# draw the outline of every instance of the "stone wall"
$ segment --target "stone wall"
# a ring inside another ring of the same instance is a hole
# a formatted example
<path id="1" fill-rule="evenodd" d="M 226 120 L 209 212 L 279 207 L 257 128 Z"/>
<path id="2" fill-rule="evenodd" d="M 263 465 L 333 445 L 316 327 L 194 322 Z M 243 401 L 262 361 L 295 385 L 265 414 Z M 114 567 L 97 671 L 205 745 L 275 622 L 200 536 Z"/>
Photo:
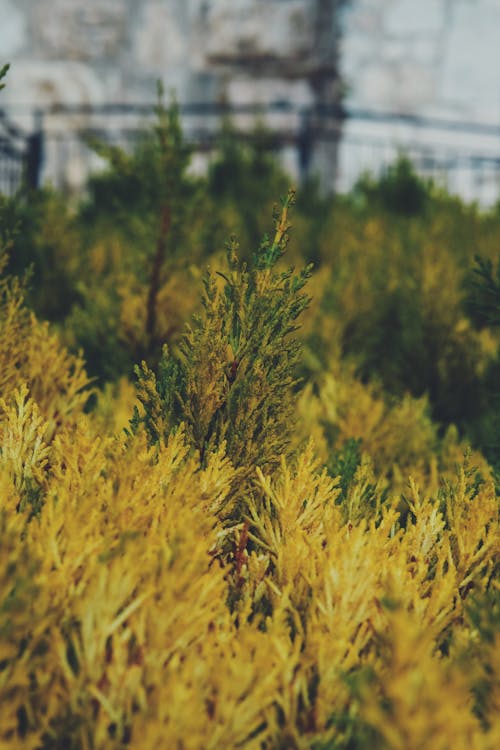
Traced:
<path id="1" fill-rule="evenodd" d="M 468 198 L 478 198 L 488 204 L 499 197 L 500 167 L 494 163 L 500 154 L 500 137 L 493 132 L 500 121 L 500 1 L 496 0 L 353 0 L 344 9 L 342 20 L 341 72 L 347 87 L 346 105 L 349 109 L 399 113 L 462 123 L 490 124 L 492 129 L 420 127 L 411 124 L 352 120 L 346 124 L 344 144 L 340 156 L 340 180 L 346 188 L 363 167 L 376 168 L 394 156 L 398 148 L 412 147 L 415 154 L 429 154 L 428 160 L 438 164 L 448 162 L 446 173 L 449 187 Z M 378 138 L 381 148 L 374 145 Z"/>
<path id="2" fill-rule="evenodd" d="M 8 86 L 2 101 L 19 124 L 30 130 L 33 109 L 40 108 L 45 111 L 44 127 L 59 135 L 59 151 L 66 131 L 85 126 L 85 117 L 63 118 L 46 114 L 59 105 L 97 105 L 116 103 L 152 103 L 155 98 L 157 80 L 162 79 L 166 91 L 174 89 L 180 102 L 214 102 L 227 101 L 238 104 L 280 102 L 291 102 L 297 107 L 310 106 L 317 97 L 315 76 L 320 64 L 324 66 L 326 49 L 329 65 L 322 74 L 325 81 L 324 95 L 329 102 L 338 99 L 336 8 L 343 0 L 0 0 L 0 48 L 2 57 L 12 63 Z M 86 177 L 79 167 L 76 147 L 66 142 L 64 159 L 46 153 L 46 176 L 57 182 L 79 183 Z M 331 167 L 324 179 L 334 182 L 336 144 L 329 153 Z M 329 11 L 329 24 L 318 24 L 318 17 Z M 275 117 L 270 126 L 281 126 L 281 121 Z M 298 122 L 287 123 L 288 127 L 297 128 Z M 325 159 L 315 159 L 323 166 Z"/>
<path id="3" fill-rule="evenodd" d="M 343 17 L 342 70 L 349 88 L 349 103 L 354 106 L 471 120 L 491 121 L 497 124 L 500 120 L 500 79 L 498 74 L 500 59 L 500 3 L 496 0 L 354 0 L 346 7 Z"/>
<path id="4" fill-rule="evenodd" d="M 500 0 L 0 0 L 0 56 L 13 64 L 1 102 L 26 129 L 33 128 L 32 111 L 36 106 L 49 110 L 57 104 L 152 103 L 157 79 L 163 79 L 166 90 L 175 89 L 181 101 L 230 101 L 238 104 L 289 101 L 300 107 L 338 103 L 341 97 L 340 74 L 346 85 L 345 106 L 351 110 L 368 110 L 451 120 L 496 123 L 500 122 Z M 311 169 L 320 173 L 324 187 L 348 187 L 363 168 L 377 169 L 409 144 L 452 160 L 459 154 L 496 156 L 500 150 L 497 135 L 416 127 L 409 122 L 376 122 L 353 118 L 346 123 L 337 172 L 337 142 L 316 143 L 311 155 Z M 84 179 L 73 145 L 66 144 L 66 155 L 60 159 L 56 178 L 76 183 Z M 459 166 L 454 173 L 460 175 L 459 191 L 468 197 L 475 195 L 477 174 Z M 60 132 L 85 124 L 81 118 L 63 121 L 54 116 L 45 125 Z M 301 125 L 289 113 L 274 114 L 273 126 L 296 129 Z M 298 169 L 294 149 L 286 157 L 290 169 Z M 491 178 L 478 177 L 489 182 L 498 180 L 498 168 Z"/>

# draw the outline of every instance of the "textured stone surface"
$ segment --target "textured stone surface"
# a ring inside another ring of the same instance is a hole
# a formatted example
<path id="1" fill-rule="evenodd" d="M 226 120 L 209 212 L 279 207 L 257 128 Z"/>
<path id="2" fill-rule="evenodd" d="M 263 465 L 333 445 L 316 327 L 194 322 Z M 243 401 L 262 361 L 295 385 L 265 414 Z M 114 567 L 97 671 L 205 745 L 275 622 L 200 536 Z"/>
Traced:
<path id="1" fill-rule="evenodd" d="M 446 3 L 439 0 L 399 0 L 387 6 L 386 19 L 384 24 L 385 32 L 390 35 L 417 35 L 421 34 L 428 35 L 436 34 L 442 28 L 445 21 Z"/>
<path id="2" fill-rule="evenodd" d="M 176 88 L 181 99 L 193 90 L 201 94 L 200 75 L 206 84 L 210 77 L 219 81 L 219 97 L 226 82 L 243 73 L 249 83 L 251 77 L 281 79 L 285 83 L 283 96 L 289 95 L 288 78 L 302 78 L 308 60 L 315 54 L 314 19 L 318 0 L 140 0 L 17 0 L 0 0 L 0 52 L 14 63 L 7 98 L 8 102 L 27 101 L 45 103 L 47 86 L 62 91 L 60 86 L 42 78 L 38 68 L 47 76 L 51 70 L 45 64 L 53 61 L 65 66 L 69 61 L 87 66 L 89 76 L 95 75 L 99 78 L 107 101 L 150 101 L 154 96 L 156 79 L 161 77 L 168 88 Z M 64 88 L 65 103 L 81 102 L 79 85 Z M 216 88 L 208 85 L 207 96 L 212 96 Z M 18 62 L 23 64 L 22 77 L 17 72 Z M 32 81 L 28 81 L 31 65 Z"/>
<path id="3" fill-rule="evenodd" d="M 440 94 L 448 108 L 458 107 L 470 117 L 492 122 L 500 122 L 500 3 L 495 0 L 482 0 L 478 3 L 470 0 L 458 0 L 454 6 L 451 15 L 452 21 L 443 55 L 442 70 L 440 81 Z"/>
<path id="4" fill-rule="evenodd" d="M 341 71 L 347 90 L 346 105 L 351 108 L 496 123 L 500 122 L 500 0 L 275 0 L 0 0 L 0 63 L 9 59 L 13 66 L 2 99 L 4 104 L 51 106 L 56 103 L 151 102 L 155 95 L 156 80 L 161 77 L 167 90 L 175 88 L 181 101 L 219 101 L 226 98 L 237 103 L 287 101 L 302 105 L 337 102 L 339 88 L 334 74 L 319 81 L 314 78 L 313 69 L 336 69 L 336 24 L 342 24 Z M 415 129 L 381 128 L 349 122 L 345 132 L 366 140 L 383 136 L 395 148 L 405 140 L 419 141 L 423 134 Z M 362 167 L 359 144 L 342 157 L 341 179 Z M 330 176 L 335 168 L 331 147 L 328 156 L 315 154 L 315 162 Z M 456 135 L 447 135 L 447 146 L 459 143 Z M 487 147 L 498 154 L 500 146 L 492 141 Z M 440 148 L 442 134 L 436 133 L 431 136 Z M 478 145 L 466 141 L 469 152 Z M 281 114 L 274 122 L 285 120 Z"/>
<path id="5" fill-rule="evenodd" d="M 343 14 L 343 37 L 341 51 L 341 70 L 348 88 L 348 101 L 352 106 L 421 114 L 438 114 L 459 119 L 500 121 L 500 85 L 497 80 L 500 63 L 500 3 L 496 0 L 351 0 Z"/>
<path id="6" fill-rule="evenodd" d="M 252 88 L 253 62 L 264 61 L 259 77 L 268 70 L 270 96 L 276 96 L 277 69 L 271 70 L 273 57 L 277 59 L 284 97 L 290 94 L 288 63 L 307 61 L 314 43 L 314 16 L 317 0 L 100 0 L 0 0 L 0 56 L 13 62 L 9 87 L 3 100 L 46 103 L 49 88 L 71 101 L 86 101 L 98 88 L 107 101 L 150 101 L 157 76 L 183 92 L 221 96 L 225 83 L 234 79 L 234 69 L 229 77 L 220 61 L 241 62 L 238 92 L 242 90 L 241 80 L 246 79 L 247 96 L 264 97 L 260 81 Z M 342 70 L 349 90 L 348 102 L 356 106 L 436 113 L 496 121 L 500 120 L 500 90 L 497 73 L 500 61 L 500 2 L 496 0 L 350 0 L 343 14 Z M 60 67 L 71 76 L 71 84 L 63 85 L 56 65 L 48 66 L 49 61 L 66 66 L 69 61 L 88 67 L 85 74 L 78 67 Z M 87 82 L 97 77 L 99 86 Z"/>
<path id="7" fill-rule="evenodd" d="M 139 0 L 0 0 L 0 57 L 8 53 L 13 68 L 1 102 L 10 108 L 12 118 L 29 129 L 33 125 L 29 110 L 39 107 L 50 111 L 56 104 L 77 105 L 112 103 L 150 103 L 155 100 L 156 80 L 161 79 L 167 91 L 174 89 L 180 101 L 232 101 L 239 104 L 285 102 L 308 106 L 320 96 L 322 102 L 336 102 L 336 31 L 334 10 L 342 0 Z M 60 131 L 59 146 L 67 140 L 65 157 L 53 168 L 55 148 L 47 147 L 45 173 L 59 183 L 66 168 L 66 179 L 73 185 L 83 178 L 77 163 L 77 148 L 69 146 L 70 128 L 90 126 L 84 114 L 69 118 L 47 114 L 43 125 L 51 132 Z M 290 129 L 298 126 L 297 120 L 277 113 L 270 120 L 271 125 Z M 327 66 L 320 87 L 316 69 L 326 62 Z M 246 115 L 240 124 L 251 127 L 252 118 Z"/>
<path id="8" fill-rule="evenodd" d="M 208 35 L 206 51 L 209 58 L 241 59 L 251 65 L 253 57 L 258 61 L 259 57 L 272 58 L 294 61 L 310 54 L 313 43 L 313 16 L 310 3 L 300 0 L 256 2 L 245 0 L 235 0 L 230 4 L 225 0 L 214 0 L 207 14 Z"/>
<path id="9" fill-rule="evenodd" d="M 500 120 L 500 2 L 496 0 L 351 0 L 342 16 L 343 38 L 340 57 L 342 74 L 347 85 L 346 105 L 351 108 L 468 122 L 497 124 Z M 500 151 L 499 137 L 434 128 L 422 129 L 409 124 L 348 121 L 344 131 L 345 137 L 341 147 L 339 176 L 342 187 L 348 187 L 363 168 L 369 167 L 376 170 L 396 156 L 398 149 L 409 149 L 417 160 L 428 152 L 427 163 L 448 163 L 447 185 L 468 198 L 478 198 L 486 204 L 498 198 L 498 176 L 492 161 Z M 482 168 L 473 164 L 473 156 L 491 157 L 490 166 L 485 162 Z M 441 168 L 437 166 L 432 174 L 440 179 Z"/>
<path id="10" fill-rule="evenodd" d="M 8 60 L 21 53 L 27 43 L 28 39 L 26 18 L 13 0 L 0 0 L 0 46 L 2 61 Z"/>
<path id="11" fill-rule="evenodd" d="M 84 3 L 61 0 L 39 0 L 35 3 L 23 3 L 30 32 L 30 43 L 35 54 L 45 58 L 57 60 L 65 59 L 90 62 L 106 60 L 118 54 L 126 38 L 127 30 L 127 17 L 128 3 L 117 0 L 88 0 Z"/>

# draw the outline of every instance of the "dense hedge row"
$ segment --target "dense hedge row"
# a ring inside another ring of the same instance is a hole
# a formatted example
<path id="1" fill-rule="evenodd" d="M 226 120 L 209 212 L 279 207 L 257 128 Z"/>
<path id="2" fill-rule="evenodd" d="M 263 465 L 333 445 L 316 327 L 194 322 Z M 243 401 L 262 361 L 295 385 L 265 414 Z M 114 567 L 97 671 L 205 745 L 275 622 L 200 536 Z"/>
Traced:
<path id="1" fill-rule="evenodd" d="M 158 108 L 158 126 L 133 155 L 98 146 L 111 162 L 109 171 L 91 179 L 84 203 L 72 203 L 50 190 L 0 201 L 1 280 L 0 294 L 0 748 L 54 750 L 193 748 L 232 748 L 341 750 L 442 748 L 493 749 L 500 746 L 500 618 L 498 496 L 500 278 L 496 277 L 500 211 L 483 213 L 420 181 L 403 161 L 378 183 L 365 178 L 349 196 L 325 200 L 311 185 L 296 196 L 270 157 L 235 144 L 228 131 L 207 178 L 193 178 L 175 109 Z M 286 195 L 270 223 L 273 196 Z"/>

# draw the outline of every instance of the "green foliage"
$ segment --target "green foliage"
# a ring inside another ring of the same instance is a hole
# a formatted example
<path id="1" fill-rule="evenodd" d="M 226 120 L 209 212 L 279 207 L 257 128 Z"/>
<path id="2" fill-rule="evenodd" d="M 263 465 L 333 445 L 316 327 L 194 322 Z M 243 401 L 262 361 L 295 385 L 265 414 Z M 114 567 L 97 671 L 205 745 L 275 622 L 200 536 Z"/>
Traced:
<path id="1" fill-rule="evenodd" d="M 286 192 L 289 180 L 280 168 L 273 154 L 272 148 L 273 144 L 272 135 L 260 126 L 244 140 L 243 135 L 236 130 L 229 121 L 225 121 L 217 142 L 217 152 L 209 167 L 207 178 L 207 189 L 213 204 L 212 230 L 217 239 L 224 240 L 229 234 L 236 233 L 244 249 L 258 246 L 267 225 L 267 218 L 277 195 L 282 195 Z M 243 256 L 246 261 L 250 258 Z"/>
<path id="2" fill-rule="evenodd" d="M 433 308 L 426 309 L 422 303 L 422 287 L 425 282 L 416 271 L 415 276 L 400 275 L 396 288 L 391 288 L 389 280 L 382 281 L 382 288 L 376 291 L 373 309 L 356 316 L 344 334 L 343 346 L 345 354 L 361 354 L 358 372 L 364 380 L 379 376 L 388 392 L 401 395 L 408 391 L 418 397 L 428 393 L 432 406 L 434 419 L 444 423 L 452 422 L 459 416 L 462 420 L 477 412 L 479 382 L 475 371 L 477 354 L 472 340 L 462 343 L 451 322 L 436 319 Z"/>
<path id="3" fill-rule="evenodd" d="M 426 214 L 396 217 L 382 209 L 376 201 L 360 204 L 355 193 L 335 201 L 320 238 L 320 265 L 325 265 L 323 293 L 317 327 L 310 327 L 311 348 L 325 367 L 334 341 L 343 357 L 355 363 L 358 374 L 365 381 L 379 381 L 389 394 L 401 398 L 408 392 L 417 397 L 428 395 L 432 417 L 443 425 L 455 423 L 465 432 L 472 418 L 484 409 L 484 373 L 494 357 L 495 343 L 474 329 L 463 312 L 463 278 L 476 250 L 481 250 L 485 258 L 497 253 L 495 245 L 500 227 L 500 216 L 495 212 L 482 215 L 473 207 L 466 206 L 428 187 Z"/>
<path id="4" fill-rule="evenodd" d="M 472 597 L 466 608 L 467 616 L 471 624 L 483 643 L 493 645 L 500 632 L 500 590 L 497 588 L 491 588 L 486 593 L 481 596 L 472 596 Z"/>
<path id="5" fill-rule="evenodd" d="M 401 155 L 379 180 L 374 180 L 367 174 L 357 182 L 355 190 L 360 199 L 398 216 L 407 217 L 422 215 L 428 206 L 429 198 L 429 184 L 417 176 L 411 161 L 406 157 Z"/>
<path id="6" fill-rule="evenodd" d="M 228 242 L 226 264 L 215 254 L 205 277 L 201 309 L 177 344 L 165 335 L 159 314 L 192 296 L 203 250 L 189 250 L 202 236 L 190 220 L 193 194 L 182 203 L 174 183 L 159 195 L 138 194 L 128 234 L 102 214 L 88 232 L 60 198 L 37 196 L 36 211 L 25 206 L 30 242 L 13 260 L 21 272 L 31 253 L 38 256 L 32 300 L 41 307 L 54 284 L 81 296 L 56 310 L 65 335 L 75 334 L 110 378 L 139 350 L 154 358 L 154 346 L 168 339 L 157 368 L 145 363 L 137 369 L 139 402 L 127 435 L 121 429 L 131 415 L 135 388 L 123 379 L 101 391 L 94 412 L 86 410 L 89 383 L 82 359 L 66 352 L 57 334 L 24 306 L 25 289 L 18 278 L 0 278 L 0 746 L 6 750 L 120 750 L 157 747 L 346 750 L 498 746 L 500 691 L 498 579 L 498 503 L 487 462 L 477 453 L 467 461 L 453 429 L 440 441 L 423 397 L 417 400 L 403 391 L 407 360 L 433 368 L 436 377 L 459 390 L 468 370 L 458 365 L 468 355 L 480 385 L 498 357 L 496 327 L 476 332 L 462 316 L 460 285 L 470 255 L 456 240 L 462 230 L 499 232 L 494 215 L 485 221 L 443 202 L 412 219 L 349 203 L 303 205 L 302 230 L 320 214 L 321 230 L 314 236 L 323 268 L 312 279 L 309 265 L 298 272 L 285 266 L 292 191 L 274 216 L 274 234 L 263 239 L 255 255 L 242 259 L 235 238 Z M 111 216 L 115 186 L 125 209 L 120 173 L 131 188 L 141 169 L 116 153 L 106 210 Z M 181 183 L 185 166 L 175 120 L 167 122 L 174 143 L 151 156 L 154 180 L 166 177 L 158 166 L 166 152 L 178 164 Z M 312 350 L 308 385 L 298 393 L 299 321 Z M 170 262 L 169 245 L 176 231 L 180 247 L 190 253 L 190 272 Z M 317 311 L 307 310 L 306 282 L 324 297 Z M 356 351 L 347 351 L 348 331 L 357 327 L 369 336 L 356 338 Z M 331 258 L 321 245 L 330 220 L 334 244 Z M 383 349 L 393 321 L 395 344 Z M 435 408 L 443 398 L 429 389 Z M 48 274 L 53 261 L 61 280 Z M 207 222 L 202 207 L 195 220 Z M 410 383 L 417 390 L 424 374 Z"/>
<path id="7" fill-rule="evenodd" d="M 2 80 L 6 75 L 8 71 L 10 66 L 9 64 L 5 64 L 0 69 L 0 90 L 4 88 L 6 83 L 2 83 Z"/>
<path id="8" fill-rule="evenodd" d="M 179 109 L 174 99 L 167 109 L 163 102 L 163 89 L 158 85 L 158 101 L 155 109 L 156 121 L 152 129 L 139 133 L 135 149 L 130 154 L 119 146 L 109 145 L 94 138 L 87 138 L 88 142 L 109 165 L 108 169 L 91 177 L 88 187 L 88 198 L 82 209 L 82 216 L 92 220 L 103 220 L 111 223 L 116 220 L 124 222 L 123 232 L 134 231 L 138 213 L 144 221 L 157 219 L 166 202 L 172 211 L 172 219 L 179 229 L 183 223 L 183 208 L 197 184 L 186 177 L 186 170 L 190 162 L 191 150 L 183 137 L 179 116 Z"/>
<path id="9" fill-rule="evenodd" d="M 275 235 L 273 241 L 265 237 L 250 267 L 238 258 L 238 243 L 233 238 L 227 247 L 227 269 L 215 275 L 209 271 L 204 280 L 203 313 L 195 318 L 187 330 L 175 354 L 165 349 L 157 380 L 145 363 L 137 371 L 139 379 L 139 397 L 145 410 L 142 417 L 137 410 L 133 424 L 136 429 L 142 422 L 146 427 L 151 441 L 155 442 L 184 421 L 193 447 L 199 452 L 201 460 L 224 444 L 233 464 L 248 472 L 255 466 L 265 467 L 278 465 L 281 456 L 288 454 L 294 423 L 294 372 L 300 353 L 300 345 L 292 335 L 297 329 L 296 322 L 310 300 L 301 292 L 312 270 L 308 266 L 296 275 L 292 270 L 278 271 L 275 266 L 284 253 L 288 240 L 288 211 L 294 200 L 294 193 L 290 192 L 283 202 L 281 214 L 275 214 Z"/>
<path id="10" fill-rule="evenodd" d="M 496 588 L 491 588 L 479 595 L 472 596 L 466 607 L 467 619 L 472 627 L 475 637 L 468 650 L 463 656 L 464 660 L 468 660 L 476 665 L 472 690 L 475 700 L 474 710 L 485 728 L 489 728 L 491 724 L 491 718 L 497 709 L 495 697 L 500 691 L 500 680 L 492 662 L 498 657 L 494 656 L 500 642 L 500 590 Z"/>
<path id="11" fill-rule="evenodd" d="M 27 292 L 27 303 L 41 318 L 56 322 L 63 320 L 70 312 L 73 306 L 81 302 L 81 296 L 78 290 L 79 283 L 80 257 L 82 250 L 82 243 L 75 217 L 70 210 L 65 196 L 49 188 L 44 188 L 25 195 L 19 195 L 11 203 L 11 226 L 14 222 L 17 227 L 18 242 L 12 241 L 7 272 L 13 275 L 22 276 L 29 268 L 30 282 Z"/>
<path id="12" fill-rule="evenodd" d="M 112 259 L 106 274 L 108 305 L 96 288 L 91 277 L 79 284 L 83 302 L 72 321 L 77 341 L 92 353 L 91 363 L 103 362 L 102 376 L 109 378 L 130 371 L 128 363 L 145 357 L 152 361 L 158 360 L 162 342 L 167 338 L 161 324 L 160 298 L 162 288 L 179 265 L 185 265 L 196 258 L 196 246 L 201 247 L 205 230 L 202 219 L 207 213 L 203 206 L 205 199 L 200 190 L 201 182 L 187 173 L 192 151 L 184 140 L 180 124 L 179 111 L 175 101 L 167 108 L 163 105 L 162 90 L 159 86 L 155 128 L 140 135 L 136 148 L 130 154 L 121 148 L 91 141 L 97 153 L 109 163 L 109 170 L 92 177 L 89 182 L 87 200 L 81 208 L 79 218 L 84 230 L 85 243 L 91 253 L 101 244 L 100 254 Z M 134 341 L 120 341 L 118 321 L 121 314 L 121 306 L 116 287 L 119 278 L 123 287 L 142 297 L 143 313 L 142 332 L 137 331 Z M 112 324 L 92 335 L 92 325 L 105 314 Z"/>
<path id="13" fill-rule="evenodd" d="M 476 323 L 483 326 L 500 326 L 500 255 L 497 264 L 496 274 L 493 269 L 493 264 L 491 260 L 475 256 L 476 265 L 468 280 L 468 296 L 466 300 L 466 306 L 469 313 Z"/>
<path id="14" fill-rule="evenodd" d="M 15 235 L 18 230 L 18 223 L 17 214 L 14 201 L 0 194 L 0 267 L 7 262 L 7 256 L 12 249 Z"/>
<path id="15" fill-rule="evenodd" d="M 500 355 L 498 351 L 496 358 L 490 362 L 482 377 L 481 407 L 470 421 L 469 431 L 475 442 L 482 449 L 494 468 L 497 482 L 497 489 L 500 495 Z M 500 259 L 497 260 L 497 268 L 495 273 L 492 260 L 476 256 L 476 265 L 466 279 L 466 292 L 465 307 L 476 326 L 497 329 L 500 325 Z"/>
<path id="16" fill-rule="evenodd" d="M 329 462 L 328 467 L 329 473 L 334 477 L 340 476 L 340 486 L 342 490 L 342 500 L 346 498 L 348 490 L 355 476 L 357 470 L 361 463 L 361 448 L 362 438 L 349 438 L 343 444 L 340 449 L 333 454 Z"/>
<path id="17" fill-rule="evenodd" d="M 164 108 L 160 90 L 155 125 L 140 136 L 132 153 L 99 142 L 93 145 L 110 166 L 91 178 L 83 204 L 69 206 L 66 197 L 47 190 L 10 202 L 0 202 L 2 243 L 10 246 L 9 272 L 18 275 L 33 267 L 27 301 L 36 314 L 57 324 L 67 345 L 84 351 L 89 372 L 103 382 L 131 376 L 134 363 L 143 360 L 156 372 L 164 343 L 177 358 L 178 342 L 186 322 L 200 306 L 196 290 L 202 267 L 219 268 L 222 241 L 235 230 L 240 241 L 239 256 L 251 270 L 265 262 L 265 242 L 258 260 L 251 258 L 266 226 L 271 200 L 283 191 L 286 178 L 272 156 L 272 137 L 261 128 L 245 139 L 226 122 L 206 178 L 189 174 L 191 151 L 182 134 L 177 104 Z M 484 330 L 474 330 L 463 313 L 463 277 L 477 251 L 486 263 L 474 273 L 477 303 L 483 306 L 482 325 L 491 321 L 499 282 L 490 263 L 497 254 L 500 213 L 482 214 L 417 177 L 411 164 L 403 157 L 379 180 L 365 178 L 349 196 L 322 199 L 313 183 L 298 192 L 294 216 L 294 241 L 287 254 L 298 267 L 311 258 L 320 269 L 313 292 L 319 306 L 305 315 L 301 335 L 311 356 L 302 362 L 300 373 L 307 381 L 314 373 L 328 372 L 335 357 L 354 364 L 362 383 L 378 382 L 389 399 L 404 399 L 406 394 L 428 398 L 430 414 L 444 429 L 452 422 L 494 461 L 499 408 L 496 404 L 498 326 L 490 324 L 490 340 Z M 234 351 L 218 352 L 226 368 L 237 359 Z M 13 247 L 13 229 L 21 227 Z"/>

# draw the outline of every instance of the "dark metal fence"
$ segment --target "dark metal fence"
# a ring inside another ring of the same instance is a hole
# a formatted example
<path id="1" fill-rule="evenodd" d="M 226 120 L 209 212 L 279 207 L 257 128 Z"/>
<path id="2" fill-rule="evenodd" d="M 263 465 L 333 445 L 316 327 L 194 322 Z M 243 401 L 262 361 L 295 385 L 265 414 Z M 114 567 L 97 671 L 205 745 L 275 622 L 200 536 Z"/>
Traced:
<path id="1" fill-rule="evenodd" d="M 376 175 L 384 171 L 401 152 L 413 161 L 418 172 L 436 180 L 467 199 L 490 204 L 500 199 L 500 127 L 478 123 L 358 110 L 344 111 L 337 107 L 309 108 L 279 101 L 263 106 L 230 106 L 226 104 L 191 103 L 180 107 L 183 128 L 186 138 L 194 147 L 198 165 L 201 170 L 217 147 L 222 123 L 228 118 L 239 138 L 251 138 L 257 123 L 264 123 L 269 137 L 258 142 L 281 155 L 295 179 L 303 179 L 326 159 L 333 178 L 330 183 L 339 191 L 348 190 L 364 170 Z M 60 106 L 34 113 L 15 111 L 16 127 L 8 123 L 5 113 L 0 112 L 0 191 L 11 194 L 24 182 L 32 186 L 48 182 L 59 188 L 77 190 L 82 189 L 90 172 L 102 167 L 102 162 L 88 145 L 84 136 L 92 135 L 127 148 L 137 141 L 140 132 L 152 123 L 153 106 L 106 105 L 102 106 Z"/>
<path id="2" fill-rule="evenodd" d="M 353 111 L 345 121 L 339 152 L 337 179 L 337 189 L 341 191 L 348 189 L 364 170 L 376 175 L 384 172 L 395 160 L 399 154 L 404 154 L 412 161 L 418 173 L 433 180 L 450 191 L 469 201 L 476 201 L 484 206 L 490 206 L 500 200 L 500 127 L 496 125 L 394 114 Z"/>
<path id="3" fill-rule="evenodd" d="M 40 129 L 32 129 L 28 132 L 13 123 L 7 118 L 6 113 L 0 110 L 0 193 L 7 195 L 14 195 L 22 186 L 35 187 L 39 185 L 42 162 L 42 152 L 43 134 Z"/>
<path id="4" fill-rule="evenodd" d="M 24 164 L 24 153 L 25 146 L 24 139 L 18 130 L 9 125 L 5 117 L 0 116 L 0 192 L 10 195 L 14 193 L 20 186 L 23 178 Z"/>

